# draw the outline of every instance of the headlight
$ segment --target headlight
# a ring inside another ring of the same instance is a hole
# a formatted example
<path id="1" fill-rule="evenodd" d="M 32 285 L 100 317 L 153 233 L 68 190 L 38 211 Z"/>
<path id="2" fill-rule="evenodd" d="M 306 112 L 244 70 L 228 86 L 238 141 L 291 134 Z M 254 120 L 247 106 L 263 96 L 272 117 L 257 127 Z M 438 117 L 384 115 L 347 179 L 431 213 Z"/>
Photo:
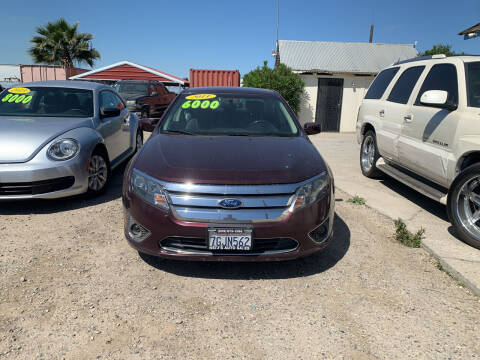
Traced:
<path id="1" fill-rule="evenodd" d="M 134 100 L 127 100 L 126 103 L 127 106 L 134 106 L 136 105 L 136 101 Z"/>
<path id="2" fill-rule="evenodd" d="M 169 210 L 169 205 L 168 200 L 167 193 L 163 187 L 160 183 L 151 178 L 146 176 L 137 170 L 133 169 L 130 181 L 130 186 L 132 191 L 146 201 L 153 205 L 165 210 Z"/>
<path id="3" fill-rule="evenodd" d="M 47 151 L 47 154 L 50 159 L 58 161 L 62 161 L 71 159 L 79 153 L 80 149 L 80 144 L 76 140 L 72 139 L 62 139 L 55 142 L 51 145 Z"/>
<path id="4" fill-rule="evenodd" d="M 325 194 L 328 188 L 328 174 L 326 171 L 315 177 L 308 183 L 300 187 L 296 192 L 294 199 L 290 208 L 291 213 L 296 210 L 307 206 L 322 198 Z"/>

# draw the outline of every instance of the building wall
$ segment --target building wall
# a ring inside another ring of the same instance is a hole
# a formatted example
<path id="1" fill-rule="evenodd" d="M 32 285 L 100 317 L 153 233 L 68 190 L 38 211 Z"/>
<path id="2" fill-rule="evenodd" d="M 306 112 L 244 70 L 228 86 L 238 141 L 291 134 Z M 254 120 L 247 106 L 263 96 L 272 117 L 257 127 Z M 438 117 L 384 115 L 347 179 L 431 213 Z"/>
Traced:
<path id="1" fill-rule="evenodd" d="M 318 78 L 340 78 L 344 79 L 344 84 L 342 100 L 342 106 L 340 124 L 340 132 L 351 132 L 355 131 L 356 119 L 359 107 L 368 88 L 374 77 L 372 76 L 356 76 L 352 74 L 343 73 L 345 74 L 321 75 L 300 75 L 305 82 L 305 89 L 301 102 L 300 111 L 298 115 L 299 119 L 302 124 L 309 122 L 315 122 L 315 118 L 318 86 Z"/>
<path id="2" fill-rule="evenodd" d="M 24 82 L 40 81 L 63 80 L 68 80 L 69 77 L 88 71 L 84 69 L 74 68 L 65 68 L 60 66 L 38 65 L 20 65 L 22 80 Z"/>

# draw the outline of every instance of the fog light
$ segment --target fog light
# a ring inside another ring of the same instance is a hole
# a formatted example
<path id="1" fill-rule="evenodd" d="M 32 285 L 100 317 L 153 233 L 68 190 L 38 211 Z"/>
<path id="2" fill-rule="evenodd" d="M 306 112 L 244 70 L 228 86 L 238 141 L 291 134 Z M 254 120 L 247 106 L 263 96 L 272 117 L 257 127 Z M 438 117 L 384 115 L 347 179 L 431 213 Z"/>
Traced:
<path id="1" fill-rule="evenodd" d="M 125 225 L 129 236 L 133 241 L 138 242 L 144 241 L 146 239 L 150 236 L 151 232 L 140 224 L 134 219 L 129 215 L 127 215 L 127 220 Z"/>
<path id="2" fill-rule="evenodd" d="M 328 220 L 313 230 L 308 234 L 311 239 L 317 243 L 321 243 L 325 241 L 327 237 L 328 233 Z"/>

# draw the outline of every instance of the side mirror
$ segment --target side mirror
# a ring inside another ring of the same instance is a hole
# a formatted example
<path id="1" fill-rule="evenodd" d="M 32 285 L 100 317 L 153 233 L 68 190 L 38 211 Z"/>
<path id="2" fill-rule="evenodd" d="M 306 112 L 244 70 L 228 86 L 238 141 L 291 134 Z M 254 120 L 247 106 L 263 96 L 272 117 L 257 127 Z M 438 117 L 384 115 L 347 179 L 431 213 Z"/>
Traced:
<path id="1" fill-rule="evenodd" d="M 116 108 L 100 108 L 100 117 L 102 118 L 115 117 L 120 115 L 121 111 L 120 109 Z"/>
<path id="2" fill-rule="evenodd" d="M 309 123 L 305 123 L 304 125 L 304 129 L 307 134 L 308 135 L 312 135 L 317 134 L 321 132 L 321 127 L 320 125 L 316 123 L 311 122 Z"/>
<path id="3" fill-rule="evenodd" d="M 425 92 L 421 95 L 420 102 L 422 104 L 428 106 L 436 107 L 446 109 L 452 111 L 457 109 L 458 105 L 448 101 L 448 92 L 443 90 L 430 90 Z"/>
<path id="4" fill-rule="evenodd" d="M 153 132 L 153 131 L 155 128 L 155 126 L 151 119 L 145 118 L 143 118 L 139 120 L 139 127 L 142 131 L 149 132 Z"/>

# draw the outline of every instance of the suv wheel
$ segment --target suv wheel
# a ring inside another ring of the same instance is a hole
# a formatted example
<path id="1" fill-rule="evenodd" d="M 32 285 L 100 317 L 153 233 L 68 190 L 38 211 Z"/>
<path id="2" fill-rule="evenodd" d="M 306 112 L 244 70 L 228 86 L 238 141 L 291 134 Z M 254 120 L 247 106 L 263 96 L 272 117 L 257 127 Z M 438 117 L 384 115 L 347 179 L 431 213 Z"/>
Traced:
<path id="1" fill-rule="evenodd" d="M 136 135 L 136 150 L 134 151 L 138 152 L 143 145 L 143 132 L 140 130 L 139 130 Z"/>
<path id="2" fill-rule="evenodd" d="M 150 118 L 150 113 L 148 109 L 147 108 L 143 108 L 145 109 L 142 109 L 141 116 L 141 118 Z"/>
<path id="3" fill-rule="evenodd" d="M 371 178 L 377 178 L 381 176 L 381 172 L 376 168 L 376 163 L 380 156 L 378 150 L 377 146 L 375 133 L 370 130 L 365 133 L 361 146 L 360 155 L 360 164 L 361 170 L 364 176 Z"/>
<path id="4" fill-rule="evenodd" d="M 447 206 L 447 210 L 449 218 L 457 234 L 462 241 L 476 248 L 480 249 L 480 164 L 475 164 L 470 166 L 460 173 L 451 185 L 448 197 Z"/>

